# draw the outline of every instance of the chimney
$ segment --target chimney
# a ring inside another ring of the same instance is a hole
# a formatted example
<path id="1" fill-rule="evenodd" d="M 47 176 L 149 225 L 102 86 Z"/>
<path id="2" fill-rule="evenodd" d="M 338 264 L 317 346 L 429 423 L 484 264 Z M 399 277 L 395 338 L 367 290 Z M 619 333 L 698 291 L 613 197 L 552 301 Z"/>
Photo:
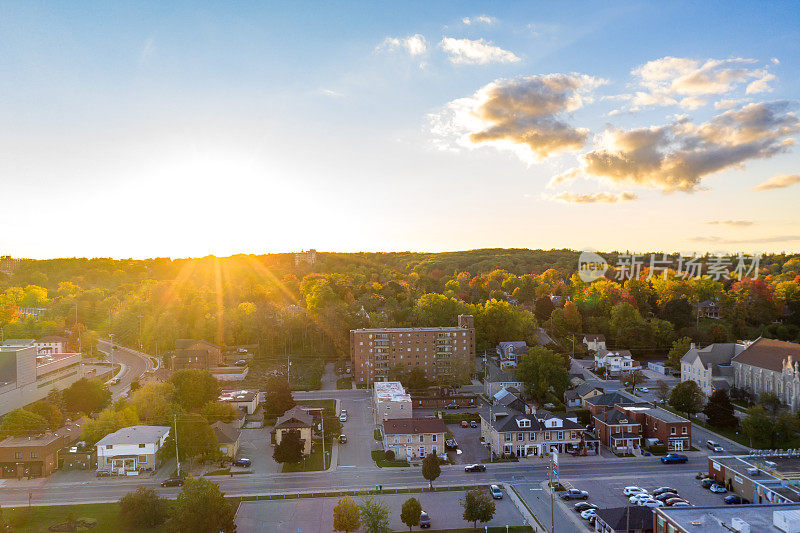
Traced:
<path id="1" fill-rule="evenodd" d="M 695 349 L 695 343 L 693 342 L 691 343 L 690 344 L 690 349 Z"/>

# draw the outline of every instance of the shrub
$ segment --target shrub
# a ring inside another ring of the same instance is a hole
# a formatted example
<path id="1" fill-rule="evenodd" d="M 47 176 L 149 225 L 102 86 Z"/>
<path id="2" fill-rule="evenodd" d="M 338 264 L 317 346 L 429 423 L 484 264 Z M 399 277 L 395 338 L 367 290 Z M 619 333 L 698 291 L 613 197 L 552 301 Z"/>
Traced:
<path id="1" fill-rule="evenodd" d="M 394 461 L 395 459 L 395 452 L 392 450 L 386 450 L 385 453 L 385 459 L 388 461 Z"/>

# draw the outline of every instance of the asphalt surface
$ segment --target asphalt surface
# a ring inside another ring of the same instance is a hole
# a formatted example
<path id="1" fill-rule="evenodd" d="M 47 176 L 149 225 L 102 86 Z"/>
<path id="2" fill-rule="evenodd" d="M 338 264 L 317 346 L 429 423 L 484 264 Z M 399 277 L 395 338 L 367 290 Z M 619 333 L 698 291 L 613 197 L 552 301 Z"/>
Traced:
<path id="1" fill-rule="evenodd" d="M 131 383 L 141 377 L 148 370 L 153 366 L 149 355 L 128 348 L 117 346 L 117 350 L 113 350 L 109 341 L 98 340 L 98 350 L 108 355 L 109 362 L 121 364 L 125 366 L 125 371 L 121 377 L 118 384 L 109 386 L 115 400 L 130 390 Z"/>

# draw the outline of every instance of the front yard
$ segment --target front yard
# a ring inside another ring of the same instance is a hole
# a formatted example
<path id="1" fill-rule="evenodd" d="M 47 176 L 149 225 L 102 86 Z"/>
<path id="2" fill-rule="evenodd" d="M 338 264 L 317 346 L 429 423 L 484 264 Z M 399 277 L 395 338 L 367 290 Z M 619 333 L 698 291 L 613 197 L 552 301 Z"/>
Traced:
<path id="1" fill-rule="evenodd" d="M 372 459 L 376 464 L 379 468 L 390 467 L 406 467 L 410 466 L 408 462 L 404 460 L 400 460 L 396 459 L 391 461 L 387 460 L 385 456 L 385 452 L 382 450 L 375 450 L 371 452 Z"/>

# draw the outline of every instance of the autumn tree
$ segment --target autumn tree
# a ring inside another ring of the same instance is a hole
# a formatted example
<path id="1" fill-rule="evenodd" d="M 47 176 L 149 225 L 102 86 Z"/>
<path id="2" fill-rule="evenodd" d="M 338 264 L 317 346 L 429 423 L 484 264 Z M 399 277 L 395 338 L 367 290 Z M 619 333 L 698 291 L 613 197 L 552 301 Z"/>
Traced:
<path id="1" fill-rule="evenodd" d="M 422 463 L 422 474 L 425 479 L 429 481 L 430 490 L 434 490 L 432 484 L 441 474 L 441 468 L 438 456 L 432 453 L 425 456 Z"/>
<path id="2" fill-rule="evenodd" d="M 676 369 L 680 369 L 681 365 L 680 360 L 691 348 L 692 341 L 690 337 L 681 337 L 673 342 L 669 354 L 668 365 Z"/>
<path id="3" fill-rule="evenodd" d="M 333 530 L 348 532 L 357 530 L 361 526 L 359 507 L 352 498 L 348 496 L 344 496 L 339 499 L 337 504 L 333 510 Z"/>
<path id="4" fill-rule="evenodd" d="M 55 430 L 61 427 L 64 421 L 64 417 L 60 409 L 54 404 L 45 399 L 36 402 L 26 407 L 25 409 L 41 416 L 47 420 L 49 429 Z"/>
<path id="5" fill-rule="evenodd" d="M 485 523 L 489 521 L 493 518 L 496 511 L 495 502 L 486 489 L 473 489 L 466 492 L 462 500 L 464 511 L 462 516 L 465 521 L 473 523 L 474 528 L 477 528 L 477 522 Z"/>
<path id="6" fill-rule="evenodd" d="M 299 463 L 304 458 L 303 449 L 303 444 L 299 430 L 288 430 L 283 432 L 279 443 L 275 447 L 273 454 L 274 460 L 279 463 Z"/>
<path id="7" fill-rule="evenodd" d="M 689 418 L 703 409 L 705 402 L 705 395 L 699 387 L 694 381 L 684 381 L 675 386 L 672 391 L 669 398 L 669 405 L 675 409 L 686 414 L 687 418 Z"/>
<path id="8" fill-rule="evenodd" d="M 359 506 L 360 516 L 362 524 L 367 533 L 389 533 L 391 530 L 389 526 L 389 509 L 386 501 L 378 501 L 371 497 L 367 497 Z"/>
<path id="9" fill-rule="evenodd" d="M 409 527 L 409 531 L 411 531 L 413 527 L 419 525 L 422 509 L 420 502 L 412 496 L 403 503 L 401 511 L 401 521 Z"/>
<path id="10" fill-rule="evenodd" d="M 0 423 L 0 437 L 17 436 L 29 436 L 44 433 L 48 428 L 48 421 L 40 415 L 24 409 L 16 409 L 3 417 L 2 423 Z"/>
<path id="11" fill-rule="evenodd" d="M 71 385 L 62 392 L 62 396 L 65 410 L 71 413 L 79 413 L 90 414 L 101 410 L 111 402 L 111 393 L 107 385 L 96 379 L 90 379 L 82 378 Z"/>
<path id="12" fill-rule="evenodd" d="M 187 479 L 178 495 L 173 507 L 172 518 L 172 525 L 176 531 L 199 533 L 232 533 L 236 531 L 236 527 L 234 523 L 234 508 L 225 498 L 217 483 L 212 482 L 203 477 Z"/>
<path id="13" fill-rule="evenodd" d="M 182 369 L 173 373 L 169 381 L 175 388 L 174 397 L 177 404 L 189 411 L 197 411 L 204 405 L 210 401 L 216 400 L 220 393 L 220 388 L 218 382 L 208 370 L 198 369 Z"/>
<path id="14" fill-rule="evenodd" d="M 525 384 L 528 393 L 537 400 L 544 401 L 550 392 L 557 398 L 563 398 L 564 391 L 570 386 L 568 371 L 563 357 L 549 349 L 541 347 L 534 347 L 523 356 L 517 368 L 517 378 Z"/>

